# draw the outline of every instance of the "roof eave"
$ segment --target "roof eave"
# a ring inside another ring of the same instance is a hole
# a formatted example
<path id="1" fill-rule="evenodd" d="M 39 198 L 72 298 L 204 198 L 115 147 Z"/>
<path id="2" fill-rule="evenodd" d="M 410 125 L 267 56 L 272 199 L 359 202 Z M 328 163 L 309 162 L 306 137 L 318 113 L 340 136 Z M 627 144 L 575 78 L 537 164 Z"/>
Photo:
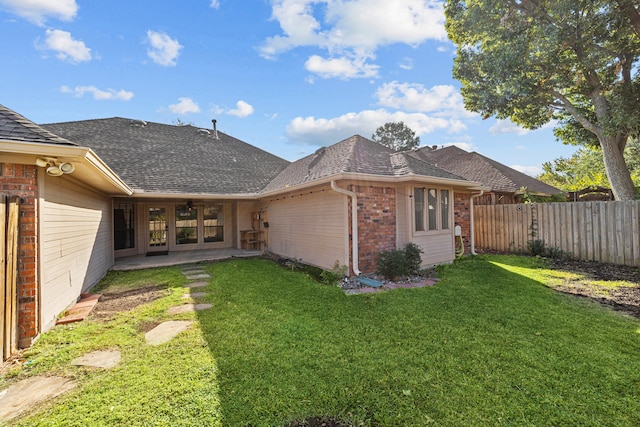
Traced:
<path id="1" fill-rule="evenodd" d="M 484 186 L 477 182 L 462 180 L 429 176 L 412 174 L 400 176 L 392 176 L 371 174 L 351 173 L 340 173 L 318 179 L 276 190 L 260 193 L 260 197 L 268 197 L 302 189 L 330 183 L 331 181 L 348 180 L 374 182 L 380 182 L 392 184 L 396 184 L 410 182 L 421 182 L 461 188 L 471 191 L 490 191 L 489 187 Z"/>
<path id="2" fill-rule="evenodd" d="M 114 172 L 110 169 L 102 159 L 89 148 L 77 146 L 41 143 L 27 143 L 20 141 L 0 140 L 0 152 L 10 154 L 18 162 L 35 165 L 38 157 L 54 158 L 61 162 L 72 162 L 81 167 L 76 167 L 75 177 L 93 182 L 103 191 L 109 194 L 128 195 L 133 194 L 133 190 Z"/>

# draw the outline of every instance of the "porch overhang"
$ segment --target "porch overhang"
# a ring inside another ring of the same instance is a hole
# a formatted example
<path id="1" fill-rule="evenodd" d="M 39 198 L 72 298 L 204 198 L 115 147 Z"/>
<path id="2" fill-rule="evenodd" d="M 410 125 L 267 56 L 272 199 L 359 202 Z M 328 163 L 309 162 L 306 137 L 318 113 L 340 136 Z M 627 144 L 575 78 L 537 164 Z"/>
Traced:
<path id="1" fill-rule="evenodd" d="M 3 154 L 3 162 L 34 165 L 38 165 L 39 159 L 52 159 L 60 163 L 71 163 L 75 169 L 69 176 L 110 195 L 130 196 L 134 192 L 116 173 L 112 171 L 102 159 L 89 148 L 76 146 L 57 144 L 35 143 L 20 141 L 0 140 L 0 150 Z"/>

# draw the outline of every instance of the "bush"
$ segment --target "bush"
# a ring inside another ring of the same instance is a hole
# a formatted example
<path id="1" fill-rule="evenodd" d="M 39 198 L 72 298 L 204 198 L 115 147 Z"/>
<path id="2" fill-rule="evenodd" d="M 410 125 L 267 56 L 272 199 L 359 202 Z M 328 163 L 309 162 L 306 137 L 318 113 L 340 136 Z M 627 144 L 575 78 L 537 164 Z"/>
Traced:
<path id="1" fill-rule="evenodd" d="M 422 261 L 421 259 L 421 255 L 423 251 L 417 244 L 413 243 L 409 243 L 405 245 L 404 250 L 405 257 L 409 274 L 417 274 L 420 270 L 421 265 Z"/>
<path id="2" fill-rule="evenodd" d="M 417 245 L 413 243 L 406 244 L 403 250 L 393 250 L 380 253 L 377 260 L 378 266 L 378 273 L 387 279 L 392 280 L 399 277 L 418 273 L 420 269 L 422 249 Z"/>
<path id="3" fill-rule="evenodd" d="M 391 250 L 379 254 L 377 259 L 378 267 L 378 272 L 387 279 L 392 280 L 397 277 L 407 275 L 409 270 L 407 264 L 404 251 L 400 250 Z"/>

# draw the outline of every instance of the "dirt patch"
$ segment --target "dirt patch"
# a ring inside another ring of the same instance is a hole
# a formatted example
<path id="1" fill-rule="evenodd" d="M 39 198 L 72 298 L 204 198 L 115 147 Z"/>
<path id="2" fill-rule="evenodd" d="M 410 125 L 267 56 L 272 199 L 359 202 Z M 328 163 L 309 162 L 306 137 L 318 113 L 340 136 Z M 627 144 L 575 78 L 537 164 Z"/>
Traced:
<path id="1" fill-rule="evenodd" d="M 640 319 L 640 268 L 620 265 L 600 263 L 589 261 L 565 259 L 550 259 L 549 266 L 557 270 L 561 270 L 580 274 L 584 276 L 584 280 L 575 280 L 567 281 L 561 285 L 553 287 L 558 291 L 588 298 L 592 300 L 611 307 L 616 310 L 624 312 Z M 592 283 L 591 280 L 606 281 L 622 281 L 629 282 L 632 286 L 620 286 L 614 287 L 602 286 Z"/>
<path id="2" fill-rule="evenodd" d="M 153 301 L 166 295 L 166 290 L 163 286 L 156 285 L 115 293 L 107 293 L 102 295 L 102 297 L 91 313 L 89 318 L 101 320 L 108 320 L 112 318 L 120 312 L 129 311 L 143 304 Z"/>

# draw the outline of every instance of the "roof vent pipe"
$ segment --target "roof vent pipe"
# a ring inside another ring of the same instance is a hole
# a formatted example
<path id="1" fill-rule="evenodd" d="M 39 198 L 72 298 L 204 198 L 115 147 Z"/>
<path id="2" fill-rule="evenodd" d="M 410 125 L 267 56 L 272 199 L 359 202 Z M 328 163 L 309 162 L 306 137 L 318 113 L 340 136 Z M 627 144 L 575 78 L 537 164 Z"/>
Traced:
<path id="1" fill-rule="evenodd" d="M 217 131 L 217 121 L 216 119 L 212 119 L 213 126 L 213 130 L 214 134 L 213 136 L 215 139 L 219 139 L 219 137 Z"/>

